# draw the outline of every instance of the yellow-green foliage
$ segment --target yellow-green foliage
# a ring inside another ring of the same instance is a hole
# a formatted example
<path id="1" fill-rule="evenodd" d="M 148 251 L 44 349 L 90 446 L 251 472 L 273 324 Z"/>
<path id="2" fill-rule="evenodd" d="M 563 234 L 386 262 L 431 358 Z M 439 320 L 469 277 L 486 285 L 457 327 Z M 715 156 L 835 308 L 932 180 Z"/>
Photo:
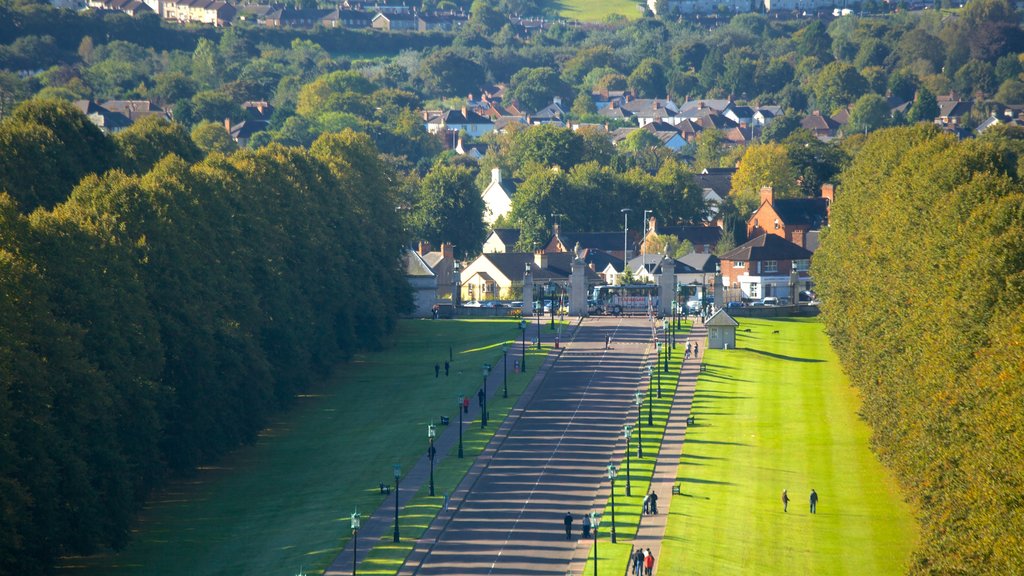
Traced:
<path id="1" fill-rule="evenodd" d="M 873 427 L 875 448 L 922 510 L 922 542 L 910 571 L 915 574 L 1011 574 L 1024 564 L 1024 541 L 1020 535 L 1024 460 L 1019 449 L 1024 421 L 1021 398 L 1024 361 L 1021 351 L 1021 321 L 1024 316 L 1024 198 L 1017 166 L 1024 144 L 1011 133 L 962 143 L 927 126 L 880 131 L 869 138 L 842 177 L 840 192 L 832 211 L 831 226 L 812 265 L 824 304 L 823 315 L 834 344 L 850 377 L 864 392 L 864 415 Z"/>

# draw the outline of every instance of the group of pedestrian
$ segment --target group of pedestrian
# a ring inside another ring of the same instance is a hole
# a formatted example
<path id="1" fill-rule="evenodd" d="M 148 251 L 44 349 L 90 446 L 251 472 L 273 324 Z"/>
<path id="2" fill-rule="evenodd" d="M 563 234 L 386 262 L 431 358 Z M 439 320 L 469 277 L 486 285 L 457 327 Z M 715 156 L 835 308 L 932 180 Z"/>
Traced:
<path id="1" fill-rule="evenodd" d="M 449 377 L 450 369 L 450 365 L 449 361 L 445 361 L 443 365 L 445 375 Z M 439 378 L 439 376 L 441 369 L 441 364 L 436 362 L 434 367 L 435 371 L 435 378 Z"/>
<path id="2" fill-rule="evenodd" d="M 651 576 L 653 572 L 653 568 L 655 559 L 653 554 L 649 548 L 638 547 L 632 556 L 633 568 L 633 572 L 634 576 Z"/>
<path id="3" fill-rule="evenodd" d="M 810 508 L 810 514 L 816 514 L 816 510 L 819 497 L 815 490 L 812 488 L 809 498 Z M 790 500 L 788 492 L 785 488 L 782 493 L 782 500 L 784 512 L 788 512 L 788 504 Z"/>
<path id="4" fill-rule="evenodd" d="M 642 515 L 657 515 L 658 511 L 657 504 L 658 498 L 657 494 L 653 492 L 648 492 L 643 499 L 643 506 Z"/>

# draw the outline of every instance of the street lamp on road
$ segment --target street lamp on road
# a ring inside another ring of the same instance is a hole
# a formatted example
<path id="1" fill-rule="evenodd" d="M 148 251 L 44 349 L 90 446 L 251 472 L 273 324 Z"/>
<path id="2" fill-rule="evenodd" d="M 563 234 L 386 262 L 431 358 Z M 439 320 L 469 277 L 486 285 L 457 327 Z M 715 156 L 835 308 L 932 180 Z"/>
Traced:
<path id="1" fill-rule="evenodd" d="M 394 523 L 393 542 L 398 543 L 400 542 L 399 529 L 399 505 L 398 501 L 399 491 L 399 484 L 401 473 L 401 466 L 398 464 L 393 464 L 393 472 L 395 480 L 395 502 Z"/>
<path id="2" fill-rule="evenodd" d="M 595 512 L 591 512 L 590 516 L 591 518 L 591 524 L 594 535 L 594 576 L 598 576 L 598 529 L 601 519 L 601 517 Z"/>
<path id="3" fill-rule="evenodd" d="M 652 401 L 654 399 L 650 397 L 652 396 L 649 391 L 648 396 L 648 425 L 653 427 L 653 422 Z M 647 365 L 648 381 L 648 387 L 650 390 L 653 373 L 653 369 L 651 365 Z"/>
<path id="4" fill-rule="evenodd" d="M 625 272 L 626 264 L 628 260 L 628 213 L 632 210 L 629 208 L 624 208 L 620 210 L 624 216 L 624 248 L 623 259 L 624 265 L 623 272 Z"/>
<path id="5" fill-rule="evenodd" d="M 617 476 L 617 469 L 614 464 L 608 464 L 608 477 L 611 483 L 611 542 L 616 544 L 615 515 L 615 480 Z"/>
<path id="6" fill-rule="evenodd" d="M 661 353 L 662 343 L 660 340 L 656 342 L 656 346 L 658 357 L 657 387 L 657 396 L 659 399 L 662 397 L 661 384 L 660 386 L 661 374 Z M 666 370 L 667 372 L 667 365 Z"/>
<path id="7" fill-rule="evenodd" d="M 631 459 L 630 448 L 630 441 L 632 434 L 632 426 L 628 425 L 623 425 L 623 433 L 627 443 L 626 449 L 627 461 L 626 486 L 626 495 L 627 497 L 631 496 L 631 468 L 630 463 Z"/>
<path id="8" fill-rule="evenodd" d="M 434 440 L 436 436 L 436 428 L 433 423 L 428 425 L 427 433 L 429 445 L 428 446 L 428 458 L 430 462 L 429 492 L 430 496 L 435 496 L 434 470 L 434 461 L 436 453 L 436 449 L 434 446 Z"/>
<path id="9" fill-rule="evenodd" d="M 520 325 L 522 332 L 522 351 L 521 368 L 524 373 L 526 369 L 526 334 L 527 322 L 525 318 L 521 318 Z"/>
<path id="10" fill-rule="evenodd" d="M 481 404 L 482 408 L 481 421 L 481 428 L 486 428 L 488 421 L 487 398 L 487 378 L 491 368 L 491 364 L 483 364 L 482 371 L 483 383 L 481 388 L 482 392 L 481 396 L 482 400 Z"/>
<path id="11" fill-rule="evenodd" d="M 642 429 L 642 417 L 643 393 L 639 391 L 635 393 L 635 402 L 638 413 L 637 427 L 638 435 L 638 441 L 637 445 L 638 451 L 638 458 L 643 458 Z"/>
<path id="12" fill-rule="evenodd" d="M 360 528 L 361 518 L 357 509 L 350 517 L 351 528 L 353 536 L 353 560 L 352 575 L 356 576 L 357 572 L 357 561 L 358 539 L 358 532 Z"/>
<path id="13" fill-rule="evenodd" d="M 457 410 L 459 414 L 459 435 L 458 458 L 464 458 L 463 441 L 463 413 L 466 400 L 465 396 L 460 394 L 458 398 L 458 403 Z"/>
<path id="14" fill-rule="evenodd" d="M 507 362 L 507 355 L 509 347 L 507 343 L 502 345 L 503 359 L 503 374 L 504 386 L 503 397 L 508 399 Z"/>

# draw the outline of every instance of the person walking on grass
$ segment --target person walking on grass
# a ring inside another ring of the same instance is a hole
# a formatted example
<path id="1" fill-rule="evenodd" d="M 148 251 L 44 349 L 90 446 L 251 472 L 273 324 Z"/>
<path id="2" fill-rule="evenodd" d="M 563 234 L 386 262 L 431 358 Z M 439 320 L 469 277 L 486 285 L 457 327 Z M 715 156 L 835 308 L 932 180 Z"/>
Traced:
<path id="1" fill-rule="evenodd" d="M 636 550 L 632 557 L 633 565 L 633 570 L 634 576 L 643 576 L 644 562 L 646 557 L 642 548 L 642 547 L 636 549 Z"/>
<path id="2" fill-rule="evenodd" d="M 591 526 L 591 521 L 589 515 L 584 514 L 582 522 L 582 538 L 586 539 L 590 538 Z"/>
<path id="3" fill-rule="evenodd" d="M 444 364 L 444 370 L 447 378 L 449 375 L 450 365 L 449 361 L 445 361 Z"/>
<path id="4" fill-rule="evenodd" d="M 439 376 L 440 369 L 440 365 L 437 363 L 436 362 L 434 367 L 435 371 L 435 378 L 438 378 Z"/>
<path id="5" fill-rule="evenodd" d="M 816 514 L 816 507 L 818 500 L 818 496 L 815 490 L 812 488 L 810 495 L 810 514 Z"/>
<path id="6" fill-rule="evenodd" d="M 784 489 L 782 493 L 782 501 L 784 509 L 784 513 L 788 511 L 788 504 L 790 499 L 789 499 L 788 495 L 787 490 Z"/>
<path id="7" fill-rule="evenodd" d="M 566 540 L 571 540 L 571 534 L 573 519 L 573 517 L 570 512 L 567 512 L 565 516 L 563 521 L 565 530 Z"/>
<path id="8" fill-rule="evenodd" d="M 646 576 L 652 576 L 655 559 L 653 554 L 648 547 L 645 552 L 646 552 L 646 556 L 644 561 L 645 573 Z"/>

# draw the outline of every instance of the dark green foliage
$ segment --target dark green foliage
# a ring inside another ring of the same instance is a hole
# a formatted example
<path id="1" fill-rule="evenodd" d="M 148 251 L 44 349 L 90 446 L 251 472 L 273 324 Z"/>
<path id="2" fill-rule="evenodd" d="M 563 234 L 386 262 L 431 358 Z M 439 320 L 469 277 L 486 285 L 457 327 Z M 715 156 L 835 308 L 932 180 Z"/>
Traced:
<path id="1" fill-rule="evenodd" d="M 1021 322 L 1024 311 L 1024 240 L 1024 203 L 1018 166 L 1024 147 L 1013 132 L 1000 132 L 975 141 L 959 142 L 930 126 L 882 130 L 871 135 L 842 176 L 842 188 L 832 209 L 831 225 L 813 262 L 826 324 L 846 371 L 864 394 L 863 414 L 873 427 L 876 452 L 892 469 L 919 512 L 923 540 L 910 569 L 910 574 L 1012 574 L 1024 563 L 1024 546 L 1019 527 L 1024 457 L 1019 449 L 1024 412 L 1020 410 L 1024 356 L 1021 352 Z"/>
<path id="2" fill-rule="evenodd" d="M 0 354 L 0 574 L 45 574 L 59 554 L 85 554 L 126 545 L 132 520 L 146 495 L 172 472 L 183 474 L 254 438 L 270 417 L 315 379 L 358 350 L 380 346 L 412 299 L 400 267 L 401 225 L 395 210 L 391 176 L 367 137 L 346 132 L 319 139 L 310 152 L 276 146 L 188 163 L 200 155 L 180 126 L 146 120 L 116 137 L 124 163 L 140 177 L 114 170 L 86 177 L 65 202 L 25 217 L 10 196 L 0 194 Z M 57 134 L 69 134 L 77 125 L 62 114 L 45 129 L 26 120 L 48 118 L 39 108 L 18 110 L 25 123 L 2 133 L 13 146 L 58 145 Z"/>

